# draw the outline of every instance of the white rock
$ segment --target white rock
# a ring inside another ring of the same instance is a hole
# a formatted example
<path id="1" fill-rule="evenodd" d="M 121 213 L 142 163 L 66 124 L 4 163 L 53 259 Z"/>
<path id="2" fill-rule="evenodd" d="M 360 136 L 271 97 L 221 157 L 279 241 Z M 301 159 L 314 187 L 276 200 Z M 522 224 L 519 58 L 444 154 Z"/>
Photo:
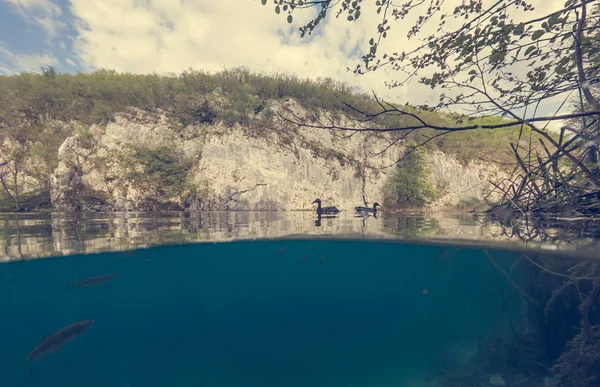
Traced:
<path id="1" fill-rule="evenodd" d="M 80 180 L 92 190 L 105 193 L 113 197 L 113 209 L 134 209 L 147 198 L 148 193 L 138 192 L 122 180 L 123 170 L 115 157 L 132 146 L 151 148 L 164 144 L 194 162 L 189 178 L 202 193 L 202 203 L 196 208 L 207 210 L 308 210 L 315 207 L 310 203 L 319 196 L 324 206 L 334 205 L 341 209 L 352 211 L 354 206 L 363 204 L 363 194 L 370 204 L 377 202 L 383 204 L 382 190 L 394 168 L 383 168 L 396 162 L 401 148 L 394 146 L 382 155 L 374 155 L 389 144 L 371 133 L 359 133 L 347 138 L 341 138 L 349 132 L 335 134 L 328 130 L 296 127 L 287 123 L 274 121 L 271 128 L 259 129 L 239 126 L 207 125 L 182 129 L 171 127 L 163 112 L 146 112 L 139 109 L 129 109 L 103 128 L 94 125 L 92 130 L 96 143 L 92 158 L 102 157 L 106 164 L 102 168 L 86 159 L 91 150 L 79 150 L 76 136 L 68 138 L 60 149 L 60 163 L 53 176 L 53 204 L 68 207 L 69 198 L 65 197 L 66 187 L 75 177 L 71 161 L 76 159 L 82 163 Z M 464 167 L 455 159 L 439 151 L 429 155 L 432 183 L 444 190 L 432 207 L 439 208 L 456 204 L 462 200 L 482 200 L 490 186 L 486 179 L 499 177 L 501 173 L 497 166 L 475 161 Z M 293 99 L 272 105 L 273 111 L 286 111 L 302 118 L 312 115 Z M 353 123 L 342 120 L 337 124 L 349 126 Z"/>

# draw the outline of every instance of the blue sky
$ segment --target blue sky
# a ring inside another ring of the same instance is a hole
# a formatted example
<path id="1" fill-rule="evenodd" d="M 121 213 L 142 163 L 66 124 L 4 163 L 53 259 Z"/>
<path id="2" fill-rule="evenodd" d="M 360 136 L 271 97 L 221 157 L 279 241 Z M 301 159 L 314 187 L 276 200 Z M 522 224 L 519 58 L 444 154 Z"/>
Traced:
<path id="1" fill-rule="evenodd" d="M 76 72 L 78 68 L 69 64 L 67 58 L 73 60 L 72 43 L 72 38 L 76 36 L 76 31 L 72 29 L 71 24 L 73 17 L 69 11 L 69 2 L 64 0 L 57 0 L 50 3 L 57 8 L 50 6 L 45 6 L 43 1 L 22 2 L 10 0 L 0 0 L 0 72 L 7 73 L 25 71 L 38 71 L 42 64 L 51 64 L 62 72 Z"/>

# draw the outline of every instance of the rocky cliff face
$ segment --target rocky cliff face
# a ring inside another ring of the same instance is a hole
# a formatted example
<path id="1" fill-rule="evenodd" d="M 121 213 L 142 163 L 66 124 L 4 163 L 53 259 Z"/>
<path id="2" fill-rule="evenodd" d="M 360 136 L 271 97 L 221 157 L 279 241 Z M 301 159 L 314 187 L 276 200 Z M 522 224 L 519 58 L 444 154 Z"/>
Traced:
<path id="1" fill-rule="evenodd" d="M 385 167 L 394 163 L 400 151 L 400 147 L 394 146 L 379 155 L 374 155 L 388 146 L 388 142 L 371 133 L 337 133 L 321 129 L 300 128 L 275 118 L 266 129 L 260 125 L 226 127 L 220 124 L 179 127 L 171 124 L 164 112 L 149 112 L 133 109 L 117 116 L 114 121 L 104 126 L 93 125 L 87 134 L 79 134 L 66 140 L 59 150 L 60 163 L 52 178 L 52 203 L 59 210 L 143 210 L 166 209 L 213 210 L 304 210 L 313 208 L 312 201 L 319 196 L 325 205 L 335 205 L 342 209 L 350 209 L 363 203 L 363 197 L 371 204 L 376 201 L 382 202 L 382 189 L 393 169 Z M 429 156 L 433 182 L 439 193 L 439 199 L 431 205 L 438 208 L 468 200 L 481 200 L 489 188 L 487 180 L 502 174 L 496 166 L 480 163 L 472 163 L 466 167 L 440 151 Z M 145 177 L 142 169 L 137 176 L 124 162 L 133 149 L 150 150 L 165 147 L 173 151 L 189 166 L 185 186 L 180 195 L 166 195 L 163 187 L 132 183 L 131 178 L 142 181 Z M 309 117 L 310 113 L 292 99 L 271 105 L 271 111 L 283 110 L 301 117 Z"/>

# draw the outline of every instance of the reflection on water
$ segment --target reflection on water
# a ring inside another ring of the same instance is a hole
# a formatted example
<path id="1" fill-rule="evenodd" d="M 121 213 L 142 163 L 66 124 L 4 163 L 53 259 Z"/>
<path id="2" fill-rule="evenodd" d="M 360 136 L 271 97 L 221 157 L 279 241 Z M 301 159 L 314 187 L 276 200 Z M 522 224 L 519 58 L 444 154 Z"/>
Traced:
<path id="1" fill-rule="evenodd" d="M 0 257 L 2 261 L 45 256 L 128 250 L 166 244 L 175 244 L 197 242 L 214 242 L 244 239 L 258 239 L 296 236 L 344 236 L 411 240 L 482 241 L 487 245 L 498 242 L 515 245 L 541 246 L 550 249 L 576 249 L 587 252 L 597 251 L 600 221 L 590 220 L 555 220 L 533 223 L 525 221 L 508 228 L 495 219 L 469 214 L 419 213 L 362 215 L 346 212 L 334 215 L 317 215 L 311 212 L 238 212 L 181 213 L 177 212 L 151 213 L 84 213 L 0 214 Z"/>

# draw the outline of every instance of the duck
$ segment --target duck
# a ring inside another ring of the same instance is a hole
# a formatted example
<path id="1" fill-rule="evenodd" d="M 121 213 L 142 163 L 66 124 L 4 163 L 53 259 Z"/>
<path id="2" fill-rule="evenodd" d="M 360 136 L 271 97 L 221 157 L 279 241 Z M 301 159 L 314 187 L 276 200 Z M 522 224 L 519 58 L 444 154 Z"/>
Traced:
<path id="1" fill-rule="evenodd" d="M 355 209 L 357 212 L 364 213 L 371 213 L 376 214 L 377 212 L 377 206 L 382 207 L 376 201 L 371 209 L 371 207 L 356 206 Z"/>
<path id="2" fill-rule="evenodd" d="M 321 204 L 321 199 L 317 198 L 311 204 L 317 203 L 318 207 L 317 208 L 317 214 L 326 214 L 339 213 L 340 211 L 339 209 L 334 206 L 322 207 Z"/>

